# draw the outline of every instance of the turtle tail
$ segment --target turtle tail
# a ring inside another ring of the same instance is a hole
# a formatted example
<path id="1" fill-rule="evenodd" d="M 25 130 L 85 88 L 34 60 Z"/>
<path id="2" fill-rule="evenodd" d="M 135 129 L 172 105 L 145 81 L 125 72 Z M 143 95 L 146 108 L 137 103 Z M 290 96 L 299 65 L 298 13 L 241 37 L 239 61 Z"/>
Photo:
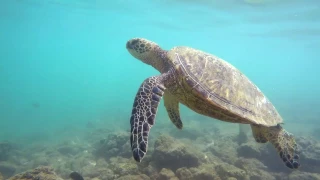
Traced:
<path id="1" fill-rule="evenodd" d="M 279 125 L 270 127 L 259 126 L 257 125 L 252 125 L 252 130 L 254 134 L 254 136 L 257 142 L 259 142 L 255 136 L 255 131 L 259 136 L 260 134 L 260 139 L 258 140 L 262 140 L 262 144 L 268 141 L 273 144 L 273 145 L 276 149 L 281 159 L 289 169 L 298 169 L 300 166 L 299 160 L 299 156 L 297 150 L 297 145 L 295 139 L 292 134 L 288 132 Z"/>

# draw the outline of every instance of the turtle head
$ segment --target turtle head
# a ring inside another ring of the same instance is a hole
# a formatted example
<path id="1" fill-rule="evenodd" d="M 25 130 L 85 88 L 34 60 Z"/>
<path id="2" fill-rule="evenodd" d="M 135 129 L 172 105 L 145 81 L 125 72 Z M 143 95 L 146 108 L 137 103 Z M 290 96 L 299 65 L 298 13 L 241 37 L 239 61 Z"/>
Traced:
<path id="1" fill-rule="evenodd" d="M 163 72 L 165 69 L 166 51 L 162 49 L 159 45 L 153 42 L 146 39 L 140 38 L 134 38 L 127 41 L 126 47 L 129 52 L 131 55 L 145 63 L 150 65 L 157 69 L 158 71 Z"/>

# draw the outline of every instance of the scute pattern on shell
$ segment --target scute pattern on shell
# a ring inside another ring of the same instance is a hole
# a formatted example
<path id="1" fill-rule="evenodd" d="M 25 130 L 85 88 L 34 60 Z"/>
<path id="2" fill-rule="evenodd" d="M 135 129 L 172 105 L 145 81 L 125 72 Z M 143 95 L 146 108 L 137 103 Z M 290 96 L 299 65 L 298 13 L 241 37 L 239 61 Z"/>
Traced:
<path id="1" fill-rule="evenodd" d="M 188 106 L 196 107 L 197 112 L 213 117 L 230 122 L 234 122 L 254 124 L 258 124 L 266 126 L 273 126 L 282 122 L 282 119 L 275 108 L 259 89 L 243 74 L 232 65 L 220 58 L 202 51 L 187 47 L 175 47 L 169 51 L 168 55 L 169 59 L 176 70 L 176 75 L 184 86 L 186 93 L 190 91 L 192 93 L 183 95 L 182 102 Z M 198 105 L 199 101 L 191 94 L 196 93 L 202 97 L 202 102 L 208 105 Z"/>

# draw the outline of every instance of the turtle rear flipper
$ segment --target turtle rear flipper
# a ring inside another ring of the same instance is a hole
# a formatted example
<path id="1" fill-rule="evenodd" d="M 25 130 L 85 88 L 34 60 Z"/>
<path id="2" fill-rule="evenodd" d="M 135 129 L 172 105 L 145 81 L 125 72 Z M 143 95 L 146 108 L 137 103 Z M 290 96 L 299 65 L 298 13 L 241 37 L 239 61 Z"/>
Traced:
<path id="1" fill-rule="evenodd" d="M 151 128 L 154 124 L 157 111 L 159 103 L 164 93 L 165 88 L 161 80 L 163 75 L 159 76 L 156 76 L 148 78 L 143 82 L 138 91 L 135 98 L 133 106 L 132 113 L 130 120 L 131 128 L 131 135 L 130 139 L 133 156 L 136 161 L 141 162 L 147 151 L 148 145 L 148 138 L 149 132 Z"/>
<path id="2" fill-rule="evenodd" d="M 262 126 L 252 125 L 253 132 L 257 132 L 261 133 L 259 134 L 264 136 L 264 138 L 271 142 L 278 152 L 279 155 L 281 159 L 289 169 L 298 169 L 300 166 L 299 160 L 299 156 L 297 152 L 297 145 L 294 138 L 292 134 L 289 133 L 279 125 L 275 126 L 267 127 Z"/>
<path id="3" fill-rule="evenodd" d="M 180 117 L 179 106 L 179 102 L 173 95 L 168 92 L 165 92 L 164 97 L 164 105 L 167 111 L 169 118 L 172 122 L 178 129 L 182 129 L 183 125 L 183 124 Z"/>

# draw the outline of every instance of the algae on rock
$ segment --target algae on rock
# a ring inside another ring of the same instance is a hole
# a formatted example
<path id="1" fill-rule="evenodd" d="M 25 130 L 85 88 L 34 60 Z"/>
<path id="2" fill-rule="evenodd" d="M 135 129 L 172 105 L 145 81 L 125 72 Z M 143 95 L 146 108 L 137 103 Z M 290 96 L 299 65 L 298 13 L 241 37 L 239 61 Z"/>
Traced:
<path id="1" fill-rule="evenodd" d="M 147 175 L 143 174 L 139 174 L 141 175 L 128 175 L 122 176 L 114 180 L 150 180 L 150 179 Z"/>
<path id="2" fill-rule="evenodd" d="M 154 145 L 154 149 L 151 160 L 159 167 L 166 168 L 173 170 L 175 170 L 181 167 L 195 167 L 201 164 L 200 159 L 200 158 L 202 153 L 195 150 L 194 149 L 191 145 L 187 147 L 182 143 L 181 142 L 176 140 L 172 137 L 167 135 L 163 135 L 159 136 Z M 202 155 L 203 158 L 205 156 L 203 155 Z"/>
<path id="3" fill-rule="evenodd" d="M 211 179 L 217 180 L 221 180 L 219 176 L 215 170 L 214 165 L 207 164 L 205 164 L 198 167 L 186 168 L 185 167 L 177 169 L 176 174 L 176 175 L 179 179 L 190 180 L 198 179 L 205 180 L 213 180 Z"/>
<path id="4" fill-rule="evenodd" d="M 157 178 L 155 179 L 160 180 L 179 180 L 175 175 L 173 171 L 169 169 L 163 168 L 162 168 Z"/>
<path id="5" fill-rule="evenodd" d="M 53 168 L 45 166 L 41 166 L 41 167 L 36 168 L 32 170 L 21 173 L 14 176 L 8 179 L 9 180 L 43 180 L 41 179 L 50 180 L 64 180 L 56 174 L 53 169 Z"/>
<path id="6" fill-rule="evenodd" d="M 106 139 L 102 139 L 94 145 L 96 150 L 94 152 L 95 156 L 100 157 L 102 157 L 108 159 L 112 157 L 121 156 L 121 157 L 130 158 L 132 155 L 128 136 L 129 136 L 127 132 L 116 132 L 114 133 L 110 133 Z"/>
<path id="7" fill-rule="evenodd" d="M 221 179 L 234 178 L 236 178 L 238 180 L 250 180 L 250 178 L 247 173 L 243 170 L 234 166 L 233 165 L 224 163 L 216 166 L 215 169 Z"/>

